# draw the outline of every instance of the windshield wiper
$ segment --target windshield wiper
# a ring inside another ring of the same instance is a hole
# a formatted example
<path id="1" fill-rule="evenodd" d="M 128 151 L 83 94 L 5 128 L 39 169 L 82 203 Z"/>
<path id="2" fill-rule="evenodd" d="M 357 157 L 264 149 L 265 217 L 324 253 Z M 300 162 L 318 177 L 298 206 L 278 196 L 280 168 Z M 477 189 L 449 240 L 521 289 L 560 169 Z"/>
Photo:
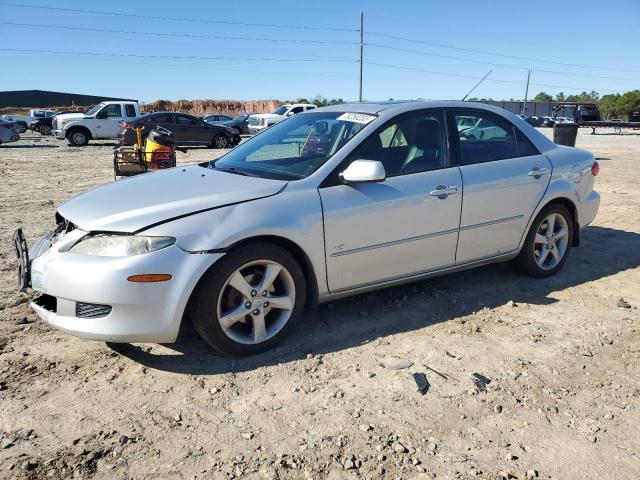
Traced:
<path id="1" fill-rule="evenodd" d="M 246 176 L 251 176 L 246 172 L 236 169 L 238 168 L 232 167 L 226 167 L 228 168 L 222 167 L 217 167 L 215 163 L 213 163 L 213 165 L 214 169 L 225 172 L 235 174 Z"/>

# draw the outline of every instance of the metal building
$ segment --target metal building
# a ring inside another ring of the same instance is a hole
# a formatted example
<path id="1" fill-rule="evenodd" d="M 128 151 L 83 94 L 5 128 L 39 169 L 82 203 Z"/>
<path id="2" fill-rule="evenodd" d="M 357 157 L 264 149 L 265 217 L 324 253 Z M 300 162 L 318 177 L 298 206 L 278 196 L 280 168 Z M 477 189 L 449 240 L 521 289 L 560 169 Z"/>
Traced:
<path id="1" fill-rule="evenodd" d="M 20 91 L 10 91 L 0 92 L 0 108 L 12 107 L 23 108 L 42 108 L 60 106 L 86 106 L 93 105 L 106 100 L 119 100 L 138 101 L 129 99 L 89 95 L 38 90 L 24 90 Z"/>

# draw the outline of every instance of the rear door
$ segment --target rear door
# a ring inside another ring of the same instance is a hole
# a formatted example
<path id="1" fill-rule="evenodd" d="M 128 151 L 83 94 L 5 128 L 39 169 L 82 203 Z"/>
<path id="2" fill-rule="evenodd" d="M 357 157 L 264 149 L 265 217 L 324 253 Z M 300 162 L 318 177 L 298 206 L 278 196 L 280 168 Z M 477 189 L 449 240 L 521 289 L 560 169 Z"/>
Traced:
<path id="1" fill-rule="evenodd" d="M 449 112 L 449 124 L 453 126 L 451 134 L 455 138 L 463 187 L 463 200 L 456 263 L 461 264 L 510 252 L 517 249 L 529 219 L 545 192 L 551 177 L 552 165 L 546 156 L 541 154 L 518 128 L 502 117 L 483 110 L 457 109 Z M 468 129 L 468 120 L 471 116 L 475 120 L 473 129 Z"/>

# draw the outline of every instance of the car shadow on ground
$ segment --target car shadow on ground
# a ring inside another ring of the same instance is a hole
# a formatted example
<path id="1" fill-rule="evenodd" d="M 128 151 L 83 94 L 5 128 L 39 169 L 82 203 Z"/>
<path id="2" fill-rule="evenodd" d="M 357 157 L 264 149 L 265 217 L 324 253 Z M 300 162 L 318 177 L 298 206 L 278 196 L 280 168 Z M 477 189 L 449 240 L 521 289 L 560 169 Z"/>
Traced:
<path id="1" fill-rule="evenodd" d="M 11 144 L 3 144 L 0 148 L 3 149 L 23 149 L 36 148 L 40 149 L 45 148 L 59 148 L 59 145 L 55 145 L 35 144 L 26 144 L 28 145 L 22 144 L 15 145 Z"/>
<path id="2" fill-rule="evenodd" d="M 264 366 L 285 363 L 304 358 L 309 354 L 324 354 L 350 348 L 387 336 L 420 329 L 486 308 L 500 307 L 510 301 L 541 305 L 554 303 L 551 293 L 622 272 L 640 266 L 640 234 L 611 228 L 590 227 L 581 234 L 581 247 L 573 249 L 564 267 L 557 275 L 544 279 L 532 279 L 516 273 L 509 264 L 496 264 L 353 297 L 322 305 L 307 314 L 295 330 L 281 345 L 270 351 L 247 358 L 232 358 L 217 355 L 200 339 L 187 321 L 176 343 L 167 346 L 175 354 L 158 353 L 143 346 L 124 344 L 108 344 L 113 350 L 147 367 L 169 372 L 202 375 L 248 371 Z"/>

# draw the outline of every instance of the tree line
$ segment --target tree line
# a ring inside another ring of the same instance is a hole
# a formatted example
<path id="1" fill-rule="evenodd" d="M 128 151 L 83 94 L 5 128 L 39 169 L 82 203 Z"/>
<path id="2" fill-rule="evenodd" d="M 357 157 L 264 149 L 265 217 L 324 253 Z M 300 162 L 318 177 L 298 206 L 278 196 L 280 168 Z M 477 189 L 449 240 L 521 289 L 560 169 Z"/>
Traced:
<path id="1" fill-rule="evenodd" d="M 598 92 L 594 91 L 588 92 L 585 91 L 577 95 L 566 95 L 560 91 L 555 97 L 545 92 L 538 93 L 533 99 L 534 101 L 545 102 L 575 102 L 594 103 L 598 105 L 601 115 L 603 119 L 609 119 L 618 118 L 625 119 L 629 112 L 640 110 L 640 90 L 633 90 L 621 94 L 617 93 L 600 96 Z"/>

